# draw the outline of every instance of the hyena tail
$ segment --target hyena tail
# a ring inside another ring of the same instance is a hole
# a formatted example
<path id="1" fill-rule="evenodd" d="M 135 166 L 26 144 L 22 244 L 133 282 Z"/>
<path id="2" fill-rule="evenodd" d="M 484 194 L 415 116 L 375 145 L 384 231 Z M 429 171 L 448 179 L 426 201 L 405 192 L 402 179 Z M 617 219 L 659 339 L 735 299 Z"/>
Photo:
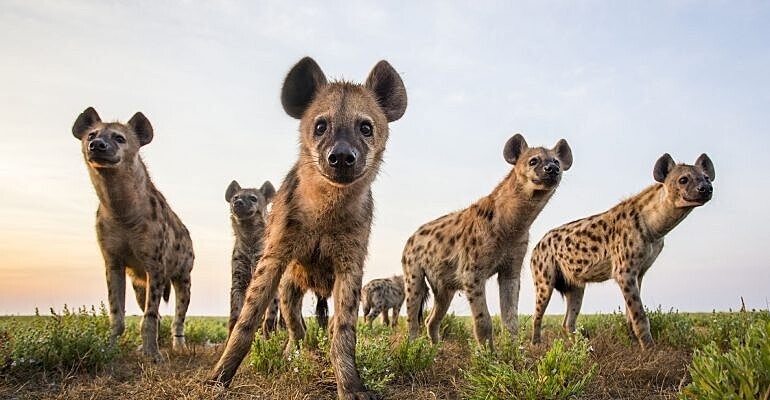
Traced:
<path id="1" fill-rule="evenodd" d="M 326 330 L 328 326 L 328 303 L 326 298 L 316 293 L 316 300 L 317 298 L 315 314 L 316 320 L 321 328 L 324 330 Z"/>
<path id="2" fill-rule="evenodd" d="M 422 293 L 421 297 L 419 310 L 418 321 L 421 325 L 423 321 L 423 319 L 424 311 L 426 307 L 427 303 L 430 298 L 430 294 L 429 289 L 428 291 L 426 287 L 425 288 Z M 423 280 L 423 286 L 426 286 L 425 284 Z"/>
<path id="3" fill-rule="evenodd" d="M 418 322 L 421 326 L 424 318 L 424 313 L 427 301 L 430 297 L 428 286 L 426 282 L 426 276 L 423 268 L 415 266 L 415 270 L 411 272 L 414 277 L 413 288 L 416 297 L 419 299 Z"/>
<path id="4" fill-rule="evenodd" d="M 368 296 L 365 296 L 362 301 L 363 314 L 365 318 L 368 315 L 371 309 L 371 305 L 368 300 Z"/>
<path id="5" fill-rule="evenodd" d="M 165 284 L 163 295 L 163 299 L 166 303 L 169 301 L 171 288 L 171 282 L 169 281 Z"/>
<path id="6" fill-rule="evenodd" d="M 570 291 L 573 287 L 569 284 L 565 278 L 560 266 L 554 263 L 553 262 L 554 272 L 554 287 L 560 294 L 563 298 L 566 292 Z"/>

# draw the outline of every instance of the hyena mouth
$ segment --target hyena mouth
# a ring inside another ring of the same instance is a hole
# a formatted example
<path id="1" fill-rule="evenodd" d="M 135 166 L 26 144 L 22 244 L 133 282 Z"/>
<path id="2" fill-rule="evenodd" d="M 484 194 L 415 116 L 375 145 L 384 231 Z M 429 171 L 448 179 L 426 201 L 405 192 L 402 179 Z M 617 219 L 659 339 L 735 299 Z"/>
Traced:
<path id="1" fill-rule="evenodd" d="M 110 167 L 114 166 L 120 162 L 120 157 L 109 157 L 101 155 L 89 155 L 88 160 L 89 164 L 95 167 Z"/>
<path id="2" fill-rule="evenodd" d="M 685 206 L 696 205 L 694 206 L 699 206 L 704 204 L 709 201 L 711 197 L 707 197 L 694 199 L 691 199 L 686 197 L 682 197 L 685 203 Z"/>
<path id="3" fill-rule="evenodd" d="M 559 180 L 558 176 L 548 176 L 541 178 L 537 179 L 533 179 L 532 182 L 536 184 L 546 186 L 548 187 L 552 187 L 558 184 Z"/>

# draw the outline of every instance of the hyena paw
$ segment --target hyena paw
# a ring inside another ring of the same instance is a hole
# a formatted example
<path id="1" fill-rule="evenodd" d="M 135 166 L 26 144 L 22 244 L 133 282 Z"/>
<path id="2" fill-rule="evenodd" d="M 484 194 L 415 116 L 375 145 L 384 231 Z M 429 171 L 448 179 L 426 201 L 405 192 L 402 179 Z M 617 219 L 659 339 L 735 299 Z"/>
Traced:
<path id="1" fill-rule="evenodd" d="M 150 350 L 142 348 L 142 352 L 143 356 L 147 358 L 151 361 L 155 363 L 161 363 L 165 361 L 164 357 L 161 354 L 157 349 L 153 350 Z"/>
<path id="2" fill-rule="evenodd" d="M 372 392 L 368 391 L 360 391 L 358 392 L 349 392 L 344 394 L 340 399 L 347 400 L 378 400 L 377 396 Z"/>
<path id="3" fill-rule="evenodd" d="M 173 339 L 172 347 L 173 351 L 178 352 L 185 352 L 187 351 L 187 347 L 184 336 L 180 337 L 175 336 Z"/>

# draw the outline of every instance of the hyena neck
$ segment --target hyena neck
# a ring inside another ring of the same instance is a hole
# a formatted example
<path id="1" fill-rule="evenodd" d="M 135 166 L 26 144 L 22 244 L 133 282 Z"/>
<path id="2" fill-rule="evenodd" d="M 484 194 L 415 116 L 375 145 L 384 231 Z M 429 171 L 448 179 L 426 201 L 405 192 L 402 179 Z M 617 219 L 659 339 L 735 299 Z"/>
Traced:
<path id="1" fill-rule="evenodd" d="M 89 174 L 100 202 L 99 212 L 101 216 L 113 218 L 125 222 L 137 221 L 143 217 L 148 210 L 149 205 L 144 204 L 142 200 L 147 199 L 153 187 L 142 159 L 138 156 L 133 162 L 122 165 L 118 168 L 97 168 L 89 167 Z"/>
<path id="2" fill-rule="evenodd" d="M 673 202 L 668 197 L 664 185 L 660 184 L 655 184 L 638 195 L 634 197 L 635 202 L 631 205 L 637 208 L 646 228 L 647 232 L 651 239 L 656 240 L 663 237 L 674 228 L 692 211 L 693 207 L 676 207 Z"/>
<path id="3" fill-rule="evenodd" d="M 297 166 L 297 194 L 296 199 L 301 210 L 307 215 L 312 215 L 316 220 L 321 221 L 331 218 L 341 217 L 346 218 L 357 218 L 362 216 L 356 214 L 367 209 L 366 205 L 371 201 L 371 185 L 376 175 L 376 168 L 372 168 L 363 176 L 353 183 L 343 186 L 338 186 L 332 183 L 318 172 L 315 165 L 301 162 Z"/>
<path id="4" fill-rule="evenodd" d="M 234 233 L 236 238 L 236 247 L 256 248 L 261 247 L 266 225 L 264 218 L 259 214 L 258 214 L 250 218 L 244 219 L 239 219 L 231 215 L 231 219 Z"/>
<path id="5" fill-rule="evenodd" d="M 534 191 L 530 189 L 518 178 L 513 169 L 509 174 L 495 189 L 491 194 L 481 200 L 479 206 L 488 207 L 495 211 L 491 221 L 495 231 L 505 240 L 513 239 L 527 233 L 530 226 L 553 194 L 553 190 L 545 191 L 538 190 Z"/>

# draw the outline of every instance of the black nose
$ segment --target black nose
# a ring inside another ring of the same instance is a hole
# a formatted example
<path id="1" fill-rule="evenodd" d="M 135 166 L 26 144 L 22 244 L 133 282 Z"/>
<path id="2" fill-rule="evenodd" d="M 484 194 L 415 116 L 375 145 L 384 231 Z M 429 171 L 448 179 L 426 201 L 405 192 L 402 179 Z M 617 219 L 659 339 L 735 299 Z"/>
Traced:
<path id="1" fill-rule="evenodd" d="M 235 200 L 234 200 L 233 204 L 239 207 L 244 205 L 245 204 L 243 200 L 239 198 Z"/>
<path id="2" fill-rule="evenodd" d="M 697 191 L 700 193 L 707 193 L 709 194 L 713 192 L 713 188 L 711 184 L 700 184 L 699 186 L 698 184 Z"/>
<path id="3" fill-rule="evenodd" d="M 549 174 L 558 174 L 560 169 L 558 165 L 552 162 L 548 162 L 544 167 L 544 171 Z"/>
<path id="4" fill-rule="evenodd" d="M 100 138 L 95 138 L 88 143 L 88 149 L 91 151 L 105 151 L 107 150 L 109 146 L 107 142 Z"/>
<path id="5" fill-rule="evenodd" d="M 357 157 L 355 150 L 347 143 L 341 142 L 343 143 L 337 143 L 328 154 L 328 162 L 330 166 L 335 168 L 344 167 L 350 167 L 354 165 L 356 161 Z"/>

